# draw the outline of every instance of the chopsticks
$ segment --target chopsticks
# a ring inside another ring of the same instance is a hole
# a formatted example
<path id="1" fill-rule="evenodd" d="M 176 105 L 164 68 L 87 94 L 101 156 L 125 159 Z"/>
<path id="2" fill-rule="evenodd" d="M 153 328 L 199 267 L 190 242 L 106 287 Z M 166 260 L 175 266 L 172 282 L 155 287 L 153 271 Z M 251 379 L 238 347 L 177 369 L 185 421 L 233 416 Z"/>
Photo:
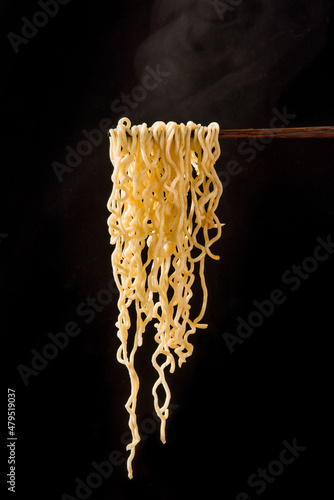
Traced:
<path id="1" fill-rule="evenodd" d="M 282 128 L 244 129 L 222 129 L 219 133 L 219 139 L 237 139 L 254 137 L 255 138 L 306 138 L 334 138 L 334 126 L 315 126 L 313 127 L 298 127 Z"/>
<path id="2" fill-rule="evenodd" d="M 219 139 L 267 138 L 282 138 L 280 139 L 296 138 L 308 139 L 315 138 L 334 138 L 334 126 L 307 126 L 309 127 L 266 128 L 228 129 L 221 129 L 219 132 Z M 108 132 L 108 136 L 110 137 L 110 132 Z M 130 135 L 127 131 L 127 134 L 130 138 Z"/>

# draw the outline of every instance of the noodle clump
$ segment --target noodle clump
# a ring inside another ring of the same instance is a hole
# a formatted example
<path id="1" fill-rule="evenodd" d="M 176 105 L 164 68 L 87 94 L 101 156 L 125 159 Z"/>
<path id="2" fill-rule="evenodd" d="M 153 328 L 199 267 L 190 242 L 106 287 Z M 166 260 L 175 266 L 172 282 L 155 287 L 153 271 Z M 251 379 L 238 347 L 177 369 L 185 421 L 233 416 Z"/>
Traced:
<path id="1" fill-rule="evenodd" d="M 152 363 L 157 372 L 157 379 L 152 390 L 155 410 L 161 421 L 160 432 L 161 441 L 166 443 L 165 428 L 171 394 L 165 378 L 165 368 L 174 373 L 176 358 L 180 367 L 192 353 L 193 347 L 188 336 L 206 325 L 200 322 L 205 313 L 207 302 L 207 290 L 204 274 L 205 255 L 217 260 L 219 256 L 212 254 L 210 246 L 221 237 L 221 225 L 215 212 L 222 192 L 222 186 L 214 166 L 220 154 L 219 137 L 219 124 L 213 123 L 206 127 L 190 122 L 183 124 L 156 122 L 149 128 L 145 123 L 132 127 L 129 119 L 124 118 L 119 121 L 117 128 L 110 130 L 110 158 L 114 168 L 112 175 L 113 188 L 108 203 L 110 214 L 108 221 L 111 244 L 115 245 L 112 255 L 112 265 L 114 277 L 119 292 L 117 330 L 117 335 L 121 342 L 117 352 L 117 360 L 126 366 L 130 376 L 131 394 L 125 406 L 129 414 L 129 426 L 133 440 L 126 447 L 130 452 L 127 463 L 129 478 L 133 477 L 132 464 L 136 446 L 140 439 L 136 415 L 136 406 L 139 387 L 139 378 L 134 367 L 134 359 L 137 348 L 142 345 L 144 332 L 149 322 L 154 319 L 156 349 L 152 356 Z M 198 269 L 203 295 L 201 310 L 195 319 L 190 318 L 192 287 L 195 277 L 195 264 Z M 132 311 L 135 311 L 135 332 L 130 348 L 128 340 Z M 158 397 L 158 391 L 164 393 L 165 398 L 162 402 Z"/>

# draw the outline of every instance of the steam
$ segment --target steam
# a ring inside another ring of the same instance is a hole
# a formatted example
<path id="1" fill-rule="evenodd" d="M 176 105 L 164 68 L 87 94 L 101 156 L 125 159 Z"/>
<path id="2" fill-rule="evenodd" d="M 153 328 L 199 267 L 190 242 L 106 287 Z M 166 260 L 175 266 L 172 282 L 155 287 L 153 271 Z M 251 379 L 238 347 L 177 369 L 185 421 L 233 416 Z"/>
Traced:
<path id="1" fill-rule="evenodd" d="M 139 79 L 143 76 L 146 66 L 154 67 L 158 66 L 169 75 L 163 81 L 131 115 L 131 119 L 139 123 L 143 122 L 152 123 L 156 120 L 193 121 L 204 124 L 215 120 L 225 127 L 264 126 L 270 107 L 269 103 L 273 103 L 290 80 L 310 62 L 325 41 L 326 21 L 329 5 L 328 0 L 321 0 L 315 4 L 312 0 L 291 0 L 283 3 L 279 0 L 261 0 L 230 2 L 239 5 L 228 10 L 224 16 L 219 16 L 218 7 L 227 4 L 228 0 L 218 2 L 199 0 L 155 0 L 152 12 L 150 36 L 138 47 L 135 57 L 135 68 Z"/>

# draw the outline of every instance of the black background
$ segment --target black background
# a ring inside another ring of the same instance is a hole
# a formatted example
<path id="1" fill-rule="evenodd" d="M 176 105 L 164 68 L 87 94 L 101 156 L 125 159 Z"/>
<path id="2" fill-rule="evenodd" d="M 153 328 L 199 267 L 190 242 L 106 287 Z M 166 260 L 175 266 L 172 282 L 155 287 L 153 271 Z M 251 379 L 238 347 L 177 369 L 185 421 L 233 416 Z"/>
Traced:
<path id="1" fill-rule="evenodd" d="M 106 288 L 112 276 L 106 205 L 111 189 L 107 134 L 72 172 L 64 172 L 61 183 L 52 165 L 56 161 L 65 165 L 68 145 L 76 150 L 85 130 L 97 129 L 102 119 L 110 118 L 113 128 L 121 116 L 110 109 L 113 102 L 140 85 L 149 66 L 169 74 L 127 114 L 134 123 L 162 121 L 209 123 L 216 120 L 223 127 L 268 127 L 276 110 L 294 115 L 287 126 L 334 125 L 333 72 L 334 40 L 333 11 L 330 1 L 237 1 L 221 19 L 212 1 L 118 2 L 71 0 L 15 53 L 7 34 L 21 34 L 24 16 L 30 20 L 41 8 L 35 1 L 1 1 L 1 99 L 2 150 L 0 232 L 2 366 L 5 374 L 1 408 L 5 416 L 7 386 L 17 391 L 16 498 L 61 498 L 65 493 L 78 499 L 77 478 L 85 482 L 94 469 L 92 463 L 106 461 L 113 449 L 126 456 L 122 435 L 127 432 L 127 415 L 124 405 L 130 389 L 126 369 L 115 361 L 118 342 L 114 326 L 117 316 L 117 296 L 93 316 L 78 315 L 77 307 Z M 250 161 L 242 141 L 224 140 L 217 170 L 225 186 L 217 214 L 224 224 L 223 236 L 213 249 L 222 259 L 207 262 L 209 301 L 205 319 L 209 327 L 193 336 L 194 354 L 169 380 L 172 392 L 172 412 L 167 424 L 167 444 L 162 446 L 154 423 L 151 390 L 154 374 L 150 364 L 153 343 L 148 334 L 138 356 L 137 365 L 142 384 L 138 404 L 138 418 L 143 436 L 134 461 L 134 479 L 129 480 L 124 462 L 85 498 L 108 499 L 179 499 L 196 494 L 234 500 L 243 491 L 252 499 L 301 499 L 308 493 L 319 499 L 332 493 L 332 432 L 330 406 L 333 388 L 333 254 L 301 278 L 295 289 L 281 277 L 295 265 L 308 265 L 320 238 L 334 238 L 333 167 L 333 139 L 277 139 L 266 145 L 258 143 L 255 158 Z M 236 334 L 239 317 L 245 320 L 256 308 L 253 301 L 268 300 L 273 289 L 280 289 L 286 298 L 243 343 L 235 344 L 231 354 L 223 333 Z M 48 334 L 62 332 L 70 320 L 76 322 L 81 332 L 42 369 L 29 377 L 26 386 L 17 366 L 31 367 L 32 348 L 41 353 L 50 340 Z M 307 448 L 260 494 L 246 482 L 250 475 L 279 457 L 284 440 Z M 226 177 L 229 161 L 237 162 L 239 174 Z M 2 419 L 2 444 L 6 461 L 6 419 Z M 194 287 L 194 309 L 199 304 L 199 284 Z M 6 490 L 5 474 L 1 486 Z"/>

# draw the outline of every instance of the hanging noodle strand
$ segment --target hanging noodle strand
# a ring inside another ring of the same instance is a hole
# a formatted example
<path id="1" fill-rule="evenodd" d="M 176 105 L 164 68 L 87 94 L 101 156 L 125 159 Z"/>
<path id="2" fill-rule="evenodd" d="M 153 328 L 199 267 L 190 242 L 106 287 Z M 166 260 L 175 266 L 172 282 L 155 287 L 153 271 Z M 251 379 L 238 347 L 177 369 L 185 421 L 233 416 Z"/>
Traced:
<path id="1" fill-rule="evenodd" d="M 166 442 L 165 430 L 171 393 L 165 377 L 165 370 L 174 373 L 176 358 L 180 367 L 192 353 L 193 347 L 188 338 L 199 328 L 207 328 L 206 324 L 200 323 L 206 310 L 208 295 L 204 273 L 204 262 L 207 255 L 214 259 L 220 258 L 211 251 L 211 245 L 221 237 L 221 225 L 215 212 L 222 192 L 222 186 L 214 167 L 220 153 L 218 123 L 212 123 L 206 127 L 190 122 L 183 124 L 156 122 L 149 128 L 144 124 L 132 127 L 129 119 L 124 118 L 119 121 L 117 128 L 110 130 L 110 156 L 114 169 L 112 175 L 113 189 L 107 205 L 111 214 L 108 219 L 110 241 L 114 246 L 112 257 L 112 266 L 116 284 L 119 291 L 117 333 L 120 343 L 117 353 L 117 360 L 126 366 L 130 377 L 131 393 L 125 406 L 129 414 L 129 422 L 132 438 L 126 449 L 130 452 L 127 463 L 128 475 L 133 478 L 132 464 L 136 446 L 140 440 L 136 414 L 136 406 L 139 387 L 139 378 L 134 365 L 136 349 L 142 345 L 144 332 L 148 323 L 154 320 L 156 349 L 152 356 L 152 363 L 157 373 L 157 379 L 152 390 L 155 410 L 161 421 L 160 436 L 162 442 Z M 192 289 L 197 268 L 203 293 L 202 307 L 196 319 L 190 318 Z M 129 331 L 131 323 L 130 305 L 136 314 L 135 334 L 130 347 Z M 158 392 L 164 394 L 164 401 L 158 398 Z"/>

